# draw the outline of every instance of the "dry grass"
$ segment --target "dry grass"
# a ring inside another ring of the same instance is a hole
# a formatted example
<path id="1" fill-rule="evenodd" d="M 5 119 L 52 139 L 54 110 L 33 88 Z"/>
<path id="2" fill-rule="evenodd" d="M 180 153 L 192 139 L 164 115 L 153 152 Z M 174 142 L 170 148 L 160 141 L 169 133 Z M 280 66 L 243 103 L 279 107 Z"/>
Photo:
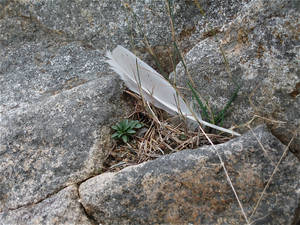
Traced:
<path id="1" fill-rule="evenodd" d="M 194 149 L 205 145 L 209 145 L 210 143 L 205 136 L 200 130 L 190 131 L 184 121 L 180 120 L 178 117 L 170 117 L 163 111 L 150 105 L 151 111 L 144 104 L 140 96 L 130 91 L 126 90 L 125 93 L 132 101 L 134 109 L 132 113 L 128 117 L 128 118 L 142 122 L 145 126 L 138 130 L 137 134 L 133 138 L 127 145 L 120 142 L 115 141 L 114 145 L 110 152 L 104 165 L 104 171 L 118 171 L 128 166 L 137 164 L 160 157 L 164 155 L 187 149 Z M 226 142 L 232 138 L 224 135 L 211 134 L 207 134 L 210 139 L 214 144 L 218 144 Z"/>

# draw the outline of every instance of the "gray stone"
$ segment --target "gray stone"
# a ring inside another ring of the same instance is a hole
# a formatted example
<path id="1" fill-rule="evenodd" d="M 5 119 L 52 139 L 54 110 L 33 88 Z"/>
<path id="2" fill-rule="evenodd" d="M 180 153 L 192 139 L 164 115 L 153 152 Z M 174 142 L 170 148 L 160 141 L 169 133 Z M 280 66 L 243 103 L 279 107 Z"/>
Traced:
<path id="1" fill-rule="evenodd" d="M 218 159 L 211 146 L 205 146 L 195 150 L 186 150 L 135 166 L 128 167 L 116 173 L 105 173 L 90 179 L 80 185 L 79 190 L 81 201 L 88 214 L 101 224 L 232 224 L 246 224 L 243 216 Z M 254 216 L 249 217 L 277 163 L 286 148 L 262 125 L 253 131 L 223 144 L 217 145 L 217 150 L 224 161 L 230 177 L 245 211 L 252 224 L 292 224 L 294 215 L 299 202 L 300 174 L 300 168 L 297 158 L 289 152 L 281 163 Z"/>
<path id="2" fill-rule="evenodd" d="M 2 1 L 0 4 L 0 18 L 5 29 L 11 31 L 2 35 L 2 41 L 6 43 L 10 43 L 22 40 L 21 36 L 28 40 L 37 37 L 53 35 L 57 37 L 72 40 L 82 41 L 100 49 L 111 48 L 118 44 L 124 45 L 128 47 L 132 44 L 137 47 L 145 47 L 141 42 L 145 35 L 148 39 L 152 47 L 159 51 L 161 47 L 171 46 L 171 34 L 168 14 L 166 8 L 165 1 L 127 1 L 122 2 L 118 0 L 102 1 L 93 1 L 85 0 L 81 1 L 37 0 L 27 1 L 16 0 L 12 1 Z M 176 32 L 181 42 L 189 39 L 193 33 L 197 34 L 201 30 L 205 29 L 205 34 L 211 29 L 216 29 L 226 22 L 231 21 L 244 3 L 249 2 L 249 0 L 216 0 L 208 2 L 201 0 L 198 1 L 206 16 L 203 16 L 194 1 L 175 0 L 174 15 Z M 126 8 L 125 5 L 129 6 L 136 15 L 136 20 Z M 137 20 L 141 27 L 138 27 Z"/>
<path id="3" fill-rule="evenodd" d="M 264 121 L 268 124 L 272 131 L 283 143 L 288 144 L 292 137 L 294 132 L 300 126 L 300 78 L 299 61 L 300 57 L 299 24 L 300 12 L 299 8 L 291 7 L 297 3 L 290 1 L 273 1 L 255 0 L 245 5 L 234 21 L 223 26 L 219 33 L 198 43 L 185 57 L 187 66 L 194 81 L 197 90 L 203 98 L 209 102 L 211 108 L 217 111 L 222 109 L 231 97 L 235 87 L 233 79 L 242 86 L 234 103 L 230 113 L 225 119 L 224 126 L 241 125 L 249 121 L 256 115 L 270 119 Z M 188 79 L 185 73 L 184 67 L 180 64 L 177 68 L 176 79 L 177 85 L 186 87 Z M 300 129 L 291 147 L 300 159 Z M 232 77 L 227 71 L 219 46 L 221 44 L 227 58 Z M 191 92 L 185 92 L 186 99 L 191 99 Z M 263 121 L 255 120 L 252 126 Z M 285 123 L 276 123 L 269 120 L 281 121 Z M 241 132 L 248 128 L 242 127 Z"/>
<path id="4" fill-rule="evenodd" d="M 0 99 L 1 105 L 0 128 L 0 211 L 7 209 L 15 209 L 25 205 L 40 201 L 70 184 L 77 183 L 99 173 L 104 159 L 109 148 L 110 140 L 110 131 L 109 127 L 120 113 L 124 113 L 119 99 L 121 92 L 118 77 L 105 72 L 103 59 L 97 51 L 84 49 L 75 43 L 52 47 L 45 47 L 52 44 L 47 42 L 42 44 L 29 43 L 19 48 L 8 48 L 1 53 L 1 72 L 0 79 L 2 83 Z"/>
<path id="5" fill-rule="evenodd" d="M 64 189 L 44 200 L 36 204 L 34 204 L 17 209 L 0 213 L 0 224 L 3 225 L 42 225 L 40 224 L 47 225 L 55 225 L 53 224 L 62 225 L 90 225 L 95 224 L 88 219 L 79 201 L 78 196 L 77 187 L 73 185 L 68 187 Z"/>
<path id="6" fill-rule="evenodd" d="M 88 49 L 83 47 L 77 42 L 68 43 L 64 42 L 53 42 L 45 40 L 40 42 L 32 42 L 5 48 L 0 51 L 0 81 L 1 85 L 0 114 L 12 109 L 28 106 L 28 105 L 58 94 L 62 92 L 103 77 L 106 72 L 108 67 L 104 62 L 103 54 L 99 51 Z"/>
<path id="7" fill-rule="evenodd" d="M 108 1 L 95 1 L 85 0 L 81 1 L 37 0 L 29 1 L 16 0 L 12 1 L 0 1 L 0 30 L 5 31 L 0 33 L 0 48 L 30 41 L 39 40 L 51 40 L 72 42 L 77 41 L 81 42 L 83 46 L 99 49 L 103 52 L 107 49 L 111 49 L 118 45 L 122 45 L 133 50 L 153 67 L 158 69 L 143 42 L 145 36 L 148 40 L 152 48 L 159 60 L 166 75 L 170 72 L 174 70 L 170 56 L 173 46 L 168 13 L 167 13 L 165 1 L 137 1 L 123 2 L 118 0 Z M 248 0 L 215 0 L 210 2 L 199 0 L 200 7 L 205 11 L 205 17 L 201 12 L 194 1 L 175 0 L 174 3 L 174 22 L 175 32 L 181 47 L 185 52 L 192 48 L 198 41 L 211 35 L 212 31 L 218 31 L 224 24 L 234 19 L 240 9 Z M 136 17 L 126 9 L 126 6 L 130 6 Z"/>

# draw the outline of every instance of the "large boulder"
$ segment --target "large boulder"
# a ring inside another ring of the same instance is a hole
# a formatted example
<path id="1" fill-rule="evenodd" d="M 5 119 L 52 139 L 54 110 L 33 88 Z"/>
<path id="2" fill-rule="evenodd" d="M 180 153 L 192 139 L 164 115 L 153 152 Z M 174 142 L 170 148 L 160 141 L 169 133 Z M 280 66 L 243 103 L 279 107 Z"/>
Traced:
<path id="1" fill-rule="evenodd" d="M 0 32 L 0 45 L 9 45 L 25 41 L 31 41 L 38 38 L 43 40 L 50 37 L 70 41 L 80 41 L 83 45 L 98 49 L 102 51 L 113 48 L 117 45 L 134 48 L 150 62 L 150 58 L 146 51 L 143 41 L 145 36 L 161 61 L 166 71 L 173 69 L 169 60 L 169 51 L 172 46 L 172 38 L 168 14 L 165 1 L 125 1 L 113 0 L 97 1 L 83 0 L 79 1 L 67 0 L 63 1 L 57 0 L 36 0 L 26 1 L 20 0 L 6 1 L 0 1 L 0 29 L 5 32 Z M 223 24 L 232 20 L 239 11 L 243 4 L 250 0 L 231 0 L 197 1 L 199 5 L 193 1 L 175 0 L 174 3 L 174 26 L 178 37 L 185 49 L 189 49 L 193 46 L 195 42 L 209 34 L 211 29 L 219 29 Z M 201 9 L 205 12 L 205 16 L 201 13 Z"/>
<path id="2" fill-rule="evenodd" d="M 43 200 L 48 196 L 71 184 L 80 182 L 100 173 L 101 166 L 108 150 L 105 146 L 110 144 L 110 129 L 108 128 L 114 120 L 124 112 L 119 98 L 121 91 L 118 78 L 105 72 L 103 58 L 99 52 L 95 50 L 85 49 L 76 43 L 58 44 L 47 42 L 38 42 L 7 48 L 0 53 L 0 80 L 1 86 L 0 115 L 0 210 L 14 209 Z"/>
<path id="3" fill-rule="evenodd" d="M 206 146 L 198 149 L 183 151 L 135 166 L 128 167 L 116 173 L 105 173 L 90 179 L 81 184 L 79 188 L 82 203 L 87 213 L 100 224 L 246 224 L 238 203 L 228 182 L 219 160 L 212 146 Z M 224 162 L 230 177 L 248 218 L 252 224 L 292 224 L 299 201 L 300 175 L 300 167 L 297 159 L 293 154 L 289 153 L 280 164 L 269 186 L 264 193 L 262 200 L 253 216 L 250 216 L 275 168 L 286 148 L 280 141 L 273 136 L 263 125 L 241 137 L 216 146 Z"/>
<path id="4" fill-rule="evenodd" d="M 252 126 L 263 121 L 269 125 L 273 132 L 283 143 L 288 144 L 297 129 L 297 135 L 290 145 L 300 159 L 300 79 L 299 60 L 300 56 L 299 45 L 299 28 L 300 8 L 296 1 L 274 1 L 254 0 L 245 5 L 234 21 L 225 25 L 217 34 L 198 43 L 185 57 L 187 67 L 195 83 L 196 90 L 200 93 L 201 97 L 209 102 L 211 108 L 216 111 L 221 110 L 231 97 L 236 87 L 233 81 L 237 82 L 241 87 L 231 112 L 225 119 L 224 126 L 243 125 L 252 119 L 256 114 L 266 120 L 255 120 Z M 177 66 L 176 83 L 180 86 L 187 86 L 188 79 L 183 64 Z M 227 73 L 227 68 L 220 49 L 220 44 L 225 53 L 231 73 Z M 187 98 L 191 98 L 191 91 L 185 93 Z M 241 126 L 241 131 L 249 128 Z"/>

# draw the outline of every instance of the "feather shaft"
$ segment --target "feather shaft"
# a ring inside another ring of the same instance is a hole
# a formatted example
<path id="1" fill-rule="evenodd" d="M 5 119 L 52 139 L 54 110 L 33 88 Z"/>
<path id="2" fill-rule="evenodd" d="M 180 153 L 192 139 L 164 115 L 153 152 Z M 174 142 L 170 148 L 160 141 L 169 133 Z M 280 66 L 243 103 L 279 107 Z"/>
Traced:
<path id="1" fill-rule="evenodd" d="M 176 90 L 169 82 L 152 68 L 128 50 L 121 46 L 117 46 L 112 52 L 108 51 L 106 54 L 107 59 L 106 61 L 116 73 L 120 75 L 121 78 L 129 89 L 136 93 L 141 95 L 146 101 L 151 103 L 155 106 L 166 111 L 171 114 L 180 114 L 190 119 L 207 126 L 215 129 L 235 135 L 240 136 L 238 133 L 228 129 L 220 127 L 202 120 L 201 116 L 197 115 L 190 109 Z"/>

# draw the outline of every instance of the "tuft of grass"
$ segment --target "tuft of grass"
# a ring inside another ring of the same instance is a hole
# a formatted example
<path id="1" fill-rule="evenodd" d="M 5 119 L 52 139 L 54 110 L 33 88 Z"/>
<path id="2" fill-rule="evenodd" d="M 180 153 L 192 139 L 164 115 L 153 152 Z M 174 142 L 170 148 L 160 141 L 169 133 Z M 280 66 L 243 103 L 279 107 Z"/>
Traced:
<path id="1" fill-rule="evenodd" d="M 205 105 L 201 100 L 198 93 L 197 92 L 189 82 L 188 81 L 188 85 L 192 93 L 193 98 L 196 100 L 201 111 L 201 115 L 203 119 L 213 124 L 218 125 L 222 125 L 225 117 L 228 113 L 228 111 L 231 105 L 236 99 L 238 95 L 239 89 L 240 91 L 240 86 L 237 86 L 224 108 L 218 112 L 209 110 L 206 103 Z"/>

